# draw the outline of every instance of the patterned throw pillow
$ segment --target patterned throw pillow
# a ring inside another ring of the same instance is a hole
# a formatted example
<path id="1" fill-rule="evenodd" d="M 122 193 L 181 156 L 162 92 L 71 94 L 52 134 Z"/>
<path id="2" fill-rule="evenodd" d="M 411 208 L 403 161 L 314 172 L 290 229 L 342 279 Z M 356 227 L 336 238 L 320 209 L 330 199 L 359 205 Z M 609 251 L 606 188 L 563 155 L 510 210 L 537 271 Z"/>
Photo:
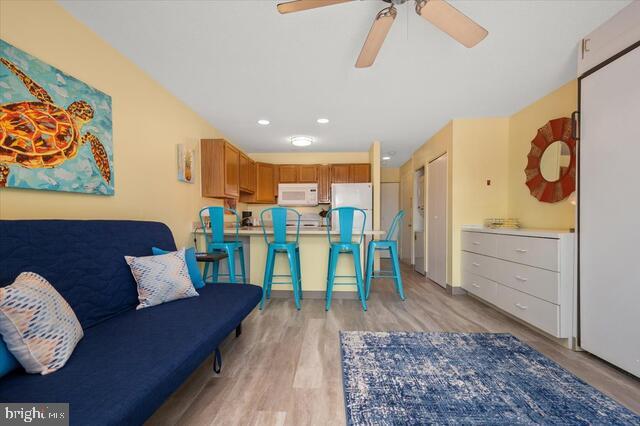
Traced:
<path id="1" fill-rule="evenodd" d="M 32 272 L 25 272 L 20 274 L 12 284 L 0 289 L 0 332 L 9 350 L 25 369 L 29 373 L 49 374 L 63 367 L 71 355 L 77 343 L 83 336 L 83 330 L 73 310 L 60 294 L 56 291 L 46 279 Z"/>
<path id="2" fill-rule="evenodd" d="M 140 309 L 153 306 L 175 300 L 198 296 L 190 278 L 185 260 L 185 249 L 156 256 L 137 257 L 124 256 L 137 283 L 138 296 L 140 304 L 135 309 Z"/>

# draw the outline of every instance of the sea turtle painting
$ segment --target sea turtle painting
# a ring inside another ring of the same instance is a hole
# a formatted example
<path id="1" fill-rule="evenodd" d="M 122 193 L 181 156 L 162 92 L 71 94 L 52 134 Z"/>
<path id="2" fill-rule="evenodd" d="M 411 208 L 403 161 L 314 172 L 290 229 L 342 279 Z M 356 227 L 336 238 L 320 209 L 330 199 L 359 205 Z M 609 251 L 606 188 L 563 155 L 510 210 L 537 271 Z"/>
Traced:
<path id="1" fill-rule="evenodd" d="M 80 192 L 93 192 L 98 184 L 101 176 L 105 188 L 112 188 L 112 168 L 107 151 L 97 135 L 86 129 L 94 118 L 95 110 L 86 100 L 77 98 L 64 107 L 55 102 L 48 91 L 28 75 L 15 63 L 4 57 L 0 57 L 0 65 L 12 73 L 35 99 L 12 99 L 12 102 L 0 104 L 0 188 L 8 186 L 10 174 L 20 168 L 30 169 L 36 172 L 34 179 L 38 178 L 43 179 L 46 184 L 57 185 L 59 181 L 76 179 L 75 187 L 63 188 L 37 188 L 64 190 Z M 81 150 L 88 150 L 82 157 L 85 158 L 83 165 L 78 164 L 79 172 L 61 170 L 51 177 L 37 173 L 39 169 L 54 169 L 78 160 Z M 98 183 L 83 185 L 79 176 L 98 176 Z M 93 171 L 87 159 L 93 162 L 99 174 Z M 7 99 L 0 98 L 1 103 Z M 58 74 L 59 79 L 65 79 Z"/>

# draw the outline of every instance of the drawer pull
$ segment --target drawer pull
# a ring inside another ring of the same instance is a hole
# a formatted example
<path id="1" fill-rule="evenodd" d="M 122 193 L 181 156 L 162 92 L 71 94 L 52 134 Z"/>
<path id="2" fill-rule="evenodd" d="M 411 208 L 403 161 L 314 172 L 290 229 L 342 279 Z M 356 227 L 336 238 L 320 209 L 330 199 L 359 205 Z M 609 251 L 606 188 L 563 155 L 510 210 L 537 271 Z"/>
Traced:
<path id="1" fill-rule="evenodd" d="M 525 249 L 516 249 L 515 251 L 519 253 L 527 253 L 527 250 Z"/>
<path id="2" fill-rule="evenodd" d="M 472 265 L 476 267 L 478 267 L 481 265 L 479 263 L 475 262 L 473 262 Z"/>
<path id="3" fill-rule="evenodd" d="M 480 242 L 476 241 L 475 241 L 471 244 L 476 245 L 480 245 Z"/>
<path id="4" fill-rule="evenodd" d="M 526 282 L 528 279 L 524 277 L 522 277 L 518 275 L 516 275 L 515 278 L 519 281 Z"/>
<path id="5" fill-rule="evenodd" d="M 516 303 L 515 306 L 523 310 L 526 310 L 527 308 L 528 307 L 519 303 Z"/>
<path id="6" fill-rule="evenodd" d="M 476 288 L 480 288 L 480 285 L 476 284 L 477 283 L 472 283 L 472 286 Z"/>

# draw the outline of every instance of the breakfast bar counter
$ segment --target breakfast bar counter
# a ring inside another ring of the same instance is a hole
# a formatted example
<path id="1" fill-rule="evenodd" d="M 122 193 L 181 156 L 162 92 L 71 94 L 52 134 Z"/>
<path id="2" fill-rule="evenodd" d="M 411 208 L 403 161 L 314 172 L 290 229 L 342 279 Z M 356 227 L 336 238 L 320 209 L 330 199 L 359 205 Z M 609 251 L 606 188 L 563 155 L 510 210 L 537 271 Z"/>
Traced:
<path id="1" fill-rule="evenodd" d="M 326 289 L 326 283 L 329 255 L 329 246 L 326 227 L 301 227 L 299 239 L 301 262 L 302 287 L 304 296 L 311 297 L 323 296 Z M 253 284 L 259 285 L 263 283 L 267 252 L 267 247 L 261 227 L 241 227 L 238 231 L 239 239 L 245 244 L 245 260 L 247 268 L 247 281 Z M 354 275 L 353 258 L 349 255 L 341 255 L 337 270 L 337 275 Z M 361 246 L 362 273 L 365 274 L 364 266 L 367 242 L 374 237 L 384 235 L 383 231 L 371 230 L 365 232 L 365 237 Z M 289 274 L 288 262 L 285 255 L 278 255 L 276 259 L 275 274 Z M 338 292 L 349 292 L 355 295 L 356 289 L 355 284 L 350 285 L 335 285 L 334 294 Z M 195 231 L 199 250 L 203 251 L 205 244 L 202 229 Z M 274 285 L 272 294 L 276 295 L 279 290 L 293 291 L 291 285 Z M 225 235 L 232 241 L 236 232 L 234 228 L 225 229 Z M 292 227 L 288 231 L 292 241 L 295 237 L 296 228 Z M 339 237 L 339 231 L 329 231 L 336 242 Z M 340 282 L 354 282 L 354 279 L 336 279 L 336 284 Z M 221 262 L 221 272 L 226 270 L 225 262 Z M 267 234 L 273 234 L 272 229 L 267 228 Z M 238 262 L 236 263 L 236 271 L 240 271 Z"/>

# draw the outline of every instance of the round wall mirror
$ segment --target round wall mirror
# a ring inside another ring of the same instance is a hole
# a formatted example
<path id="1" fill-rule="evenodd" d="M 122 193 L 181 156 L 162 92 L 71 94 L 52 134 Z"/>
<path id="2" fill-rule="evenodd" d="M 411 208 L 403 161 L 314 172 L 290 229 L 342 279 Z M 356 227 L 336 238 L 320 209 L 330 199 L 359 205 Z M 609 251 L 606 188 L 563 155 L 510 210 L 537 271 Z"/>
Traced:
<path id="1" fill-rule="evenodd" d="M 550 121 L 537 132 L 536 136 L 531 142 L 531 146 L 525 171 L 526 179 L 526 184 L 529 188 L 531 195 L 543 202 L 554 203 L 565 199 L 575 190 L 576 178 L 576 142 L 572 135 L 573 125 L 571 118 L 559 118 Z"/>
<path id="2" fill-rule="evenodd" d="M 566 142 L 560 140 L 551 143 L 543 152 L 540 162 L 540 171 L 544 179 L 548 182 L 556 182 L 562 178 L 565 174 L 569 172 L 569 168 L 571 160 L 571 154 L 569 146 Z"/>

